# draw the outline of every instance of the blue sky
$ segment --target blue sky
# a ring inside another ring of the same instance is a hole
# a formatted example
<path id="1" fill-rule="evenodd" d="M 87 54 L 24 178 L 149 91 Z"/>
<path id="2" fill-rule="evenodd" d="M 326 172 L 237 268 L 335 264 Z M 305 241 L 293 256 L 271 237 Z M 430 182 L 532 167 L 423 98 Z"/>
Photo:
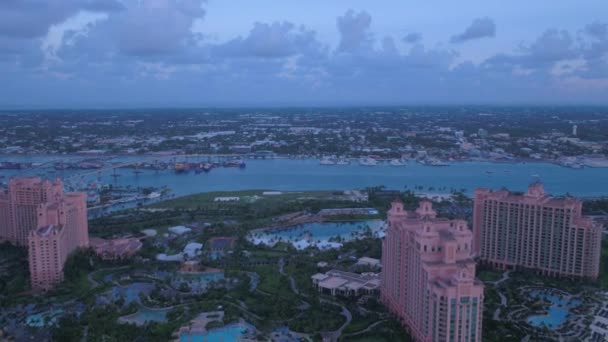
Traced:
<path id="1" fill-rule="evenodd" d="M 0 9 L 0 108 L 65 108 L 227 106 L 286 106 L 437 104 L 608 104 L 608 4 L 603 0 L 581 1 L 492 1 L 441 1 L 281 0 L 2 0 Z"/>

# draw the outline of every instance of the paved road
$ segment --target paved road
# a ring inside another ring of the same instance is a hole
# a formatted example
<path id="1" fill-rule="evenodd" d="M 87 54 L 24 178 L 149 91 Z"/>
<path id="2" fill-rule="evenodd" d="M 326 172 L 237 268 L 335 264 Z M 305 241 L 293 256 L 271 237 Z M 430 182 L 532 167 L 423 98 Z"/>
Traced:
<path id="1" fill-rule="evenodd" d="M 507 307 L 508 303 L 507 297 L 501 292 L 497 288 L 497 292 L 500 298 L 500 301 L 501 307 L 498 308 L 497 308 L 493 314 L 493 320 L 499 320 L 500 318 L 501 308 L 502 307 Z M 505 271 L 502 275 L 501 279 L 498 280 L 492 283 L 495 288 L 496 288 L 502 283 L 508 280 L 509 279 L 509 275 L 511 271 Z"/>

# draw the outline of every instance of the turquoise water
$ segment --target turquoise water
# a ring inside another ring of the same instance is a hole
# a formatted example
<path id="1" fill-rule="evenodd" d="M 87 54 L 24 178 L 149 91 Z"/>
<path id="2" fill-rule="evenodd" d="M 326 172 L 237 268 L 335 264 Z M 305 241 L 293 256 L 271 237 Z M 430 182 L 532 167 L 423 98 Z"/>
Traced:
<path id="1" fill-rule="evenodd" d="M 180 342 L 229 342 L 236 341 L 244 335 L 248 330 L 253 332 L 255 329 L 254 327 L 248 324 L 233 324 L 220 328 L 212 329 L 205 333 L 185 334 L 180 335 Z"/>
<path id="2" fill-rule="evenodd" d="M 556 195 L 570 193 L 577 196 L 588 197 L 608 195 L 608 170 L 600 168 L 573 169 L 547 163 L 524 163 L 456 162 L 447 167 L 434 167 L 411 162 L 404 167 L 393 167 L 386 165 L 371 167 L 361 166 L 357 163 L 341 166 L 321 166 L 318 160 L 282 159 L 272 160 L 247 160 L 247 169 L 219 168 L 207 173 L 176 174 L 171 171 L 157 171 L 145 170 L 140 174 L 134 174 L 131 169 L 120 169 L 116 171 L 121 177 L 111 177 L 112 171 L 102 173 L 99 181 L 116 185 L 138 187 L 153 186 L 157 187 L 168 186 L 176 196 L 201 192 L 252 189 L 295 190 L 338 190 L 380 185 L 393 189 L 412 189 L 416 186 L 423 186 L 425 191 L 430 187 L 448 189 L 437 192 L 448 192 L 450 188 L 465 189 L 470 193 L 477 187 L 487 187 L 497 189 L 503 187 L 522 192 L 537 175 L 541 178 L 547 191 Z M 51 175 L 60 177 L 73 175 L 76 171 L 62 171 Z M 96 173 L 83 178 L 84 182 L 98 181 Z M 20 161 L 18 156 L 4 156 L 0 160 Z M 0 170 L 0 175 L 15 175 L 16 171 Z M 30 170 L 22 174 L 40 173 L 44 170 Z M 124 160 L 130 158 L 121 158 L 115 160 Z"/>
<path id="3" fill-rule="evenodd" d="M 166 322 L 167 318 L 166 319 L 167 313 L 171 310 L 170 308 L 162 309 L 153 309 L 142 307 L 135 314 L 124 316 L 120 318 L 121 321 L 127 323 L 134 323 L 137 325 L 143 325 L 147 322 Z"/>
<path id="4" fill-rule="evenodd" d="M 162 271 L 158 271 L 154 273 L 156 277 L 168 279 L 174 278 L 178 282 L 185 281 L 189 282 L 208 283 L 224 279 L 224 271 L 210 272 L 184 273 L 171 273 Z"/>
<path id="5" fill-rule="evenodd" d="M 58 317 L 63 314 L 63 310 L 59 309 L 57 310 L 52 310 L 38 313 L 27 316 L 26 321 L 26 325 L 32 327 L 45 327 L 45 319 L 48 319 L 48 325 L 52 325 L 56 323 Z"/>
<path id="6" fill-rule="evenodd" d="M 548 309 L 547 314 L 539 315 L 535 315 L 528 317 L 527 322 L 531 325 L 537 327 L 546 327 L 552 330 L 559 328 L 566 320 L 571 309 L 580 305 L 581 301 L 577 299 L 573 299 L 565 297 L 560 298 L 559 296 L 546 291 L 532 291 L 529 296 L 536 299 L 542 299 L 552 303 Z"/>
<path id="7" fill-rule="evenodd" d="M 295 247 L 299 249 L 303 249 L 311 245 L 331 247 L 338 247 L 342 244 L 336 242 L 332 242 L 333 238 L 338 236 L 345 241 L 351 240 L 356 238 L 364 232 L 366 228 L 370 228 L 374 236 L 383 236 L 384 221 L 380 220 L 367 220 L 365 221 L 339 222 L 319 222 L 302 224 L 285 228 L 279 228 L 271 230 L 254 232 L 250 233 L 248 239 L 255 244 L 260 244 L 273 245 L 279 241 L 289 242 Z"/>
<path id="8" fill-rule="evenodd" d="M 207 283 L 214 282 L 219 280 L 224 279 L 224 272 L 211 272 L 209 273 L 180 273 L 177 277 L 187 281 L 194 281 L 202 283 Z"/>
<path id="9" fill-rule="evenodd" d="M 120 298 L 123 298 L 127 304 L 140 301 L 139 293 L 147 294 L 154 288 L 154 284 L 148 283 L 144 283 L 136 282 L 125 286 L 113 287 L 111 292 L 112 300 L 116 300 Z"/>

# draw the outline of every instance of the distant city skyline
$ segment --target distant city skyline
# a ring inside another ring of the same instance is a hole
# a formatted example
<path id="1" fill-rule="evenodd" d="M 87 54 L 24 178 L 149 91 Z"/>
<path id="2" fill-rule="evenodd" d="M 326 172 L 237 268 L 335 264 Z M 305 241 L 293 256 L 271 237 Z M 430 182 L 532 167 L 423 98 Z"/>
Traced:
<path id="1" fill-rule="evenodd" d="M 105 0 L 70 0 L 54 2 L 26 0 L 0 2 L 0 72 L 3 76 L 0 109 L 33 108 L 239 107 L 244 106 L 332 106 L 438 104 L 529 104 L 608 105 L 608 20 L 601 15 L 606 11 L 605 1 L 525 2 L 519 0 L 503 3 L 476 0 L 455 3 L 410 1 L 307 1 L 304 7 L 299 1 L 242 1 L 165 0 L 137 1 Z"/>

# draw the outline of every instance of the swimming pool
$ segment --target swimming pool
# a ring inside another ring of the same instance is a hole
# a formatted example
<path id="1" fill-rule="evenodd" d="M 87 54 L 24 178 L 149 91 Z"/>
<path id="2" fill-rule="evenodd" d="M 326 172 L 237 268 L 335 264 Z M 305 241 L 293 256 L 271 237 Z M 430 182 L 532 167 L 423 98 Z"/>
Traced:
<path id="1" fill-rule="evenodd" d="M 178 273 L 177 278 L 183 280 L 183 281 L 203 283 L 208 283 L 218 281 L 224 279 L 224 271 L 219 271 L 217 272 L 208 272 L 186 273 Z"/>
<path id="2" fill-rule="evenodd" d="M 320 248 L 338 248 L 342 246 L 342 243 L 332 238 L 338 237 L 343 241 L 348 241 L 362 237 L 368 227 L 371 231 L 373 237 L 382 237 L 384 233 L 385 223 L 383 220 L 366 220 L 364 221 L 330 222 L 319 222 L 307 223 L 284 228 L 279 228 L 270 230 L 253 232 L 248 237 L 249 241 L 255 244 L 263 244 L 272 246 L 278 242 L 289 242 L 297 249 L 304 249 L 310 246 L 316 246 Z"/>
<path id="3" fill-rule="evenodd" d="M 116 286 L 111 289 L 111 300 L 115 301 L 121 298 L 124 299 L 126 304 L 129 304 L 133 302 L 139 303 L 140 299 L 139 295 L 143 293 L 146 295 L 150 293 L 155 286 L 154 284 L 150 283 L 135 282 L 124 286 Z"/>
<path id="4" fill-rule="evenodd" d="M 237 341 L 246 334 L 255 332 L 255 327 L 246 323 L 234 323 L 220 328 L 212 329 L 204 333 L 182 333 L 180 336 L 180 342 L 220 342 Z"/>
<path id="5" fill-rule="evenodd" d="M 54 325 L 59 317 L 63 314 L 63 310 L 59 309 L 55 310 L 51 310 L 34 314 L 28 315 L 25 322 L 27 326 L 32 327 L 42 327 L 50 325 Z"/>
<path id="6" fill-rule="evenodd" d="M 580 305 L 582 301 L 564 296 L 561 297 L 557 294 L 547 291 L 537 290 L 530 292 L 529 296 L 536 299 L 540 299 L 551 302 L 551 303 L 546 314 L 529 316 L 527 322 L 531 325 L 537 327 L 542 327 L 546 326 L 549 330 L 554 330 L 560 327 L 567 319 L 571 309 Z"/>

